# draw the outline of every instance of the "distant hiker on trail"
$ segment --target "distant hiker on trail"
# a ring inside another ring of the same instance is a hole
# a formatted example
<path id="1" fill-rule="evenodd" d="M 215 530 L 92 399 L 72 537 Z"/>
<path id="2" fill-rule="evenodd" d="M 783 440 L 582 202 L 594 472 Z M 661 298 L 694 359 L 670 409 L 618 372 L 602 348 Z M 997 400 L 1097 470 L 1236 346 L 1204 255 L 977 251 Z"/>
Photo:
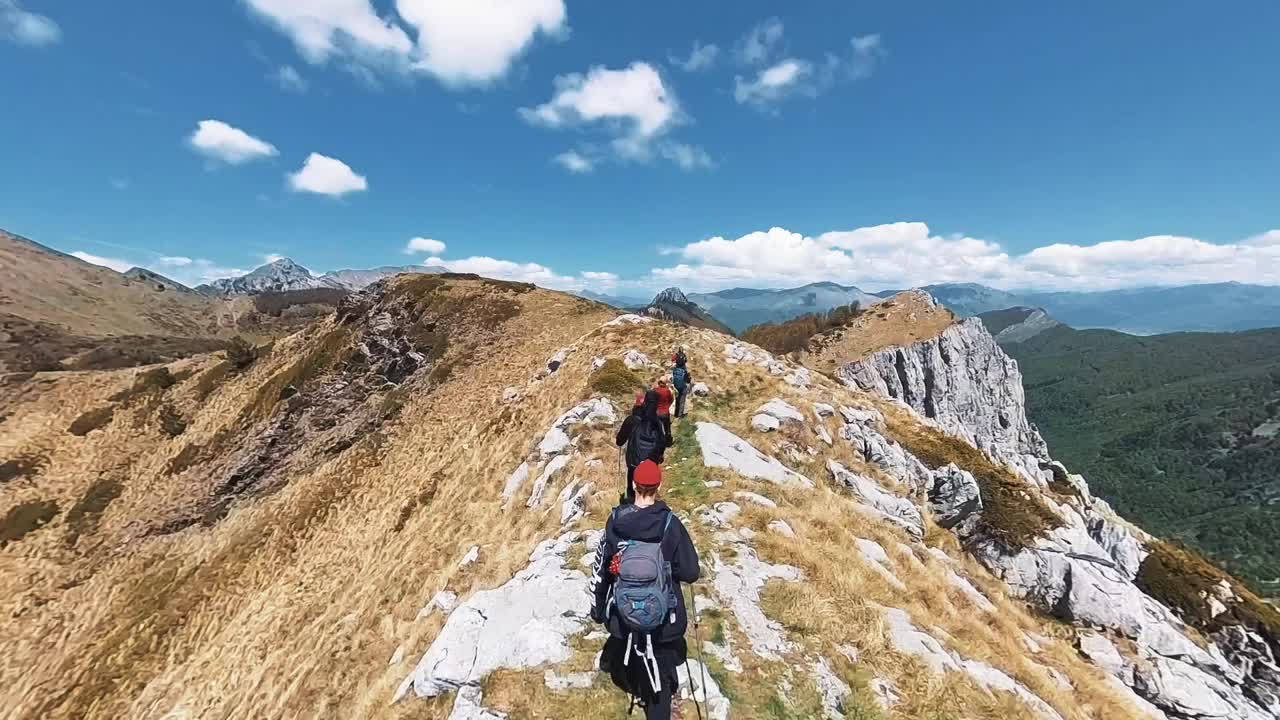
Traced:
<path id="1" fill-rule="evenodd" d="M 598 548 L 591 590 L 593 594 L 592 619 L 606 626 L 610 633 L 600 657 L 600 670 L 644 708 L 646 720 L 666 720 L 683 717 L 672 705 L 679 683 L 676 669 L 687 661 L 688 646 L 684 637 L 689 619 L 679 583 L 694 583 L 700 576 L 698 555 L 686 527 L 657 495 L 662 481 L 661 466 L 650 460 L 640 463 L 634 474 L 636 495 L 634 504 L 621 504 L 611 512 Z"/>
<path id="2" fill-rule="evenodd" d="M 618 447 L 626 446 L 625 456 L 627 469 L 626 490 L 622 500 L 625 504 L 635 500 L 634 476 L 637 466 L 649 459 L 659 464 L 663 462 L 667 445 L 667 435 L 657 412 L 659 397 L 657 391 L 651 390 L 642 395 L 637 394 L 632 414 L 625 419 L 616 435 L 615 441 Z"/>
<path id="3" fill-rule="evenodd" d="M 682 349 L 678 349 L 671 359 L 675 365 L 672 371 L 672 384 L 677 394 L 674 409 L 674 417 L 679 418 L 686 414 L 685 410 L 687 395 L 693 383 L 692 376 L 687 367 L 687 357 Z"/>
<path id="4" fill-rule="evenodd" d="M 671 409 L 675 401 L 675 397 L 665 378 L 659 378 L 654 389 L 658 394 L 659 398 L 657 412 L 662 423 L 666 437 L 666 442 L 668 447 L 675 445 L 672 432 Z"/>

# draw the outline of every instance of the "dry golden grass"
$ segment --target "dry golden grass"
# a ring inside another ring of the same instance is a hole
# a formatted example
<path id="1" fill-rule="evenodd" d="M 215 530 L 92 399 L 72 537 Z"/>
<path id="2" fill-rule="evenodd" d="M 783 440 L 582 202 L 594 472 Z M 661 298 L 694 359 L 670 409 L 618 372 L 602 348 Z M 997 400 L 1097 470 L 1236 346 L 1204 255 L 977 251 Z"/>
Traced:
<path id="1" fill-rule="evenodd" d="M 803 355 L 803 363 L 819 372 L 832 373 L 841 365 L 855 361 L 887 347 L 902 346 L 937 336 L 956 322 L 955 314 L 940 305 L 932 306 L 919 292 L 904 292 L 868 309 L 843 328 L 831 331 L 813 339 L 808 350 Z"/>
<path id="2" fill-rule="evenodd" d="M 561 412 L 589 395 L 590 358 L 635 347 L 659 358 L 677 341 L 689 345 L 694 373 L 716 393 L 691 403 L 692 419 L 713 419 L 780 457 L 781 434 L 761 438 L 746 427 L 753 408 L 777 395 L 808 412 L 813 401 L 867 405 L 868 399 L 821 378 L 810 392 L 790 388 L 760 368 L 723 363 L 724 336 L 657 323 L 600 329 L 611 312 L 568 296 L 454 279 L 444 291 L 459 303 L 481 293 L 519 309 L 496 325 L 461 320 L 441 360 L 459 363 L 453 374 L 389 404 L 396 409 L 379 429 L 337 454 L 303 446 L 281 470 L 288 482 L 234 502 L 223 519 L 160 535 L 151 531 L 208 493 L 224 460 L 252 443 L 281 408 L 280 389 L 323 379 L 345 358 L 342 332 L 329 325 L 282 340 L 243 373 L 229 373 L 219 356 L 195 358 L 170 365 L 176 384 L 119 402 L 109 423 L 78 438 L 65 431 L 83 410 L 135 386 L 137 370 L 38 375 L 39 392 L 16 395 L 1 426 L 0 462 L 21 457 L 29 471 L 0 487 L 0 512 L 24 502 L 56 501 L 60 515 L 0 551 L 0 633 L 10 640 L 0 662 L 0 707 L 7 718 L 312 718 L 446 718 L 451 698 L 389 704 L 395 690 L 443 627 L 438 613 L 418 620 L 418 610 L 441 588 L 464 594 L 501 584 L 523 567 L 535 543 L 560 532 L 558 506 L 532 510 L 500 498 L 507 477 Z M 1024 718 L 1027 709 L 1007 696 L 986 694 L 958 675 L 933 677 L 888 646 L 880 616 L 869 603 L 905 608 L 921 627 L 939 626 L 966 656 L 990 662 L 1029 686 L 1070 719 L 1131 717 L 1106 690 L 1101 676 L 1057 638 L 1034 661 L 1066 672 L 1076 689 L 1059 692 L 1021 646 L 1017 630 L 1052 634 L 1052 627 L 1003 595 L 998 582 L 960 555 L 951 535 L 930 526 L 928 540 L 950 554 L 1001 609 L 994 618 L 981 617 L 946 585 L 939 561 L 923 553 L 911 560 L 898 549 L 899 532 L 872 520 L 809 465 L 817 490 L 782 489 L 719 471 L 696 472 L 696 463 L 681 468 L 688 491 L 672 503 L 681 513 L 748 488 L 777 500 L 778 511 L 746 505 L 739 524 L 759 531 L 755 543 L 762 558 L 802 568 L 805 584 L 769 586 L 765 611 L 788 627 L 801 650 L 781 664 L 754 658 L 729 612 L 719 626 L 745 664 L 740 676 L 712 665 L 734 702 L 733 718 L 811 718 L 817 697 L 805 660 L 820 653 L 864 696 L 869 676 L 891 679 L 904 697 L 890 718 L 984 718 Z M 486 702 L 518 719 L 616 717 L 624 700 L 600 677 L 591 691 L 560 695 L 544 689 L 540 671 L 496 674 L 485 682 Z M 620 489 L 611 427 L 583 431 L 579 455 L 546 493 L 551 500 L 574 477 L 596 484 L 582 527 L 599 527 Z M 909 592 L 897 592 L 850 552 L 854 536 L 884 544 Z M 688 523 L 704 557 L 733 558 L 697 520 Z M 578 347 L 563 368 L 535 385 L 529 382 L 558 348 Z M 184 417 L 188 429 L 172 438 L 160 425 L 161 400 Z M 813 437 L 809 443 L 852 468 L 872 474 L 843 442 L 829 451 Z M 574 659 L 556 671 L 586 670 L 596 648 L 579 641 Z M 796 528 L 795 541 L 764 531 L 779 516 Z M 855 667 L 834 650 L 840 644 L 857 646 L 864 660 Z M 459 571 L 459 558 L 472 544 L 481 547 L 479 562 Z M 521 387 L 525 398 L 511 406 L 500 402 L 504 387 Z M 68 509 L 85 508 L 72 523 Z M 103 479 L 119 484 L 104 494 Z"/>

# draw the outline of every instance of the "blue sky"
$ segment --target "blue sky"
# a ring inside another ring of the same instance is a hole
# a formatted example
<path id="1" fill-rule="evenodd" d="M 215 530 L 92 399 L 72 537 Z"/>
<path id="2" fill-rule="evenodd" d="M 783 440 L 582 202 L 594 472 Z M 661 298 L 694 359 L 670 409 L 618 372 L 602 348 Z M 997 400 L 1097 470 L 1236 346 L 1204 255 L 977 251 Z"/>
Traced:
<path id="1" fill-rule="evenodd" d="M 190 283 L 254 266 L 270 255 L 287 255 L 315 270 L 426 262 L 561 287 L 632 293 L 674 283 L 690 289 L 793 285 L 825 278 L 878 288 L 967 279 L 1003 287 L 1091 288 L 1233 280 L 1280 284 L 1280 80 L 1274 46 L 1280 6 L 1274 2 L 893 3 L 610 3 L 552 0 L 459 3 L 436 0 L 235 0 L 193 3 L 0 1 L 0 93 L 9 100 L 0 118 L 0 227 L 113 264 L 143 264 Z"/>

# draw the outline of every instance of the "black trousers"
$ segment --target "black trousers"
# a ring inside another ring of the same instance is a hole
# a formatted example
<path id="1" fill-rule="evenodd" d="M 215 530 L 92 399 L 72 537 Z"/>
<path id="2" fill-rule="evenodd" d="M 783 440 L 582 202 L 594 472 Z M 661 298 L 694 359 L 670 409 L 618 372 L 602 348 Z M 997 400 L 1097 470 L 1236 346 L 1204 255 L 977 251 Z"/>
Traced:
<path id="1" fill-rule="evenodd" d="M 683 638 L 671 643 L 655 643 L 654 653 L 658 664 L 661 689 L 656 691 L 652 688 L 650 679 L 641 661 L 633 655 L 629 664 L 624 664 L 626 645 L 625 639 L 611 636 L 606 640 L 600 660 L 600 670 L 608 674 L 616 686 L 636 699 L 644 707 L 646 720 L 670 720 L 673 700 L 678 689 L 677 667 L 686 661 L 687 646 Z"/>
<path id="2" fill-rule="evenodd" d="M 624 496 L 624 503 L 633 503 L 635 498 L 634 477 L 636 466 L 628 464 L 627 468 L 626 483 L 626 488 Z"/>

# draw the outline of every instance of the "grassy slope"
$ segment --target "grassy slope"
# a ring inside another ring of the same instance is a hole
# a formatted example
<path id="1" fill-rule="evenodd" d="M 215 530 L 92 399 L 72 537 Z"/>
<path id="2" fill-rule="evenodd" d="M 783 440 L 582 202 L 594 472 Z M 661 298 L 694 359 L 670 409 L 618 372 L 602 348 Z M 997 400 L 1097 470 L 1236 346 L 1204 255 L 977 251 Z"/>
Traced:
<path id="1" fill-rule="evenodd" d="M 1026 342 L 1005 347 L 1022 368 L 1031 417 L 1038 424 L 1056 457 L 1088 477 L 1095 491 L 1112 502 L 1120 513 L 1155 534 L 1180 539 L 1201 549 L 1269 595 L 1279 592 L 1280 562 L 1280 473 L 1280 437 L 1255 437 L 1252 430 L 1280 417 L 1280 329 L 1227 334 L 1184 333 L 1140 338 L 1111 331 L 1056 328 Z"/>

